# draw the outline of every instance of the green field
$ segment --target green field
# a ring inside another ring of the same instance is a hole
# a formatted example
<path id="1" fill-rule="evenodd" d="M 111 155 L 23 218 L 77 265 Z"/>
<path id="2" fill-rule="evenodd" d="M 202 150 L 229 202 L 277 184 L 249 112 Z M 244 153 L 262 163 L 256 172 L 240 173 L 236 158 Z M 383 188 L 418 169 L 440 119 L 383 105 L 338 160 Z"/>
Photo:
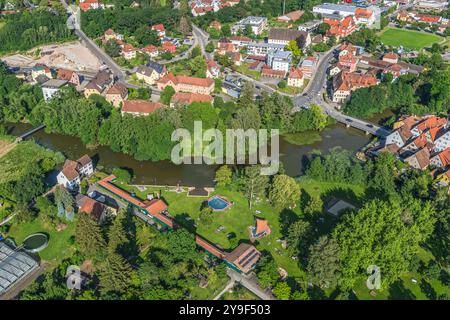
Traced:
<path id="1" fill-rule="evenodd" d="M 433 34 L 422 32 L 393 28 L 387 28 L 382 32 L 380 34 L 381 41 L 386 45 L 398 47 L 398 46 L 402 46 L 409 49 L 420 49 L 431 46 L 434 43 L 439 42 L 443 40 L 443 38 L 439 36 Z"/>

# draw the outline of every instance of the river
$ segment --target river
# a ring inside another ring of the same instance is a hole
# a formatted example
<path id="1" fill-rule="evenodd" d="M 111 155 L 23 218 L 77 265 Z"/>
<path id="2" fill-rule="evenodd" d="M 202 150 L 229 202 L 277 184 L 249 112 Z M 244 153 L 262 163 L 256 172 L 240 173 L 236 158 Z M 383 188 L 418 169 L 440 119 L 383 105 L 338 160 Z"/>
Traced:
<path id="1" fill-rule="evenodd" d="M 69 159 L 77 159 L 84 154 L 88 154 L 96 161 L 98 166 L 108 169 L 116 167 L 131 168 L 135 176 L 134 183 L 141 184 L 176 185 L 177 184 L 193 186 L 212 186 L 215 172 L 217 166 L 199 165 L 175 165 L 169 161 L 138 161 L 126 154 L 114 152 L 108 147 L 100 146 L 92 150 L 85 147 L 79 138 L 60 134 L 49 134 L 41 130 L 27 139 L 34 139 L 37 143 L 50 149 L 60 151 Z M 327 127 L 320 135 L 321 140 L 308 145 L 298 145 L 287 142 L 282 136 L 280 140 L 280 154 L 286 173 L 291 176 L 297 176 L 301 174 L 307 156 L 316 149 L 325 155 L 332 148 L 337 146 L 355 152 L 370 141 L 371 136 L 367 136 L 361 131 L 351 128 L 347 129 L 343 125 L 338 124 Z M 31 129 L 32 125 L 26 124 L 8 125 L 8 133 L 17 136 Z"/>

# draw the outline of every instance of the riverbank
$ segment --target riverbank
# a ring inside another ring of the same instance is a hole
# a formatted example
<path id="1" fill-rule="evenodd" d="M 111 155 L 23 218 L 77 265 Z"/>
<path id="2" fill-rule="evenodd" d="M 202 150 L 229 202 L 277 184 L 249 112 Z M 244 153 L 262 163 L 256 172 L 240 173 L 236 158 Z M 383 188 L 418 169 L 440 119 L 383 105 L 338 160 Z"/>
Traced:
<path id="1" fill-rule="evenodd" d="M 69 159 L 77 159 L 87 153 L 94 161 L 99 170 L 111 170 L 118 167 L 131 169 L 134 175 L 133 184 L 151 185 L 182 185 L 204 187 L 214 187 L 213 181 L 217 165 L 194 164 L 190 165 L 176 165 L 169 161 L 138 161 L 129 155 L 112 151 L 108 146 L 99 146 L 94 149 L 88 149 L 79 138 L 71 136 L 58 134 L 49 134 L 41 130 L 28 139 L 34 139 L 38 144 L 50 149 L 60 151 Z M 355 153 L 371 140 L 371 136 L 367 136 L 361 131 L 338 124 L 332 124 L 319 133 L 320 141 L 316 135 L 312 143 L 298 145 L 290 142 L 285 137 L 281 137 L 279 150 L 281 159 L 287 174 L 294 177 L 302 174 L 306 158 L 313 152 L 320 152 L 326 155 L 332 148 L 339 147 Z M 19 123 L 21 124 L 8 124 L 7 129 L 10 135 L 18 136 L 31 128 L 30 124 Z M 305 132 L 299 135 L 306 135 Z"/>

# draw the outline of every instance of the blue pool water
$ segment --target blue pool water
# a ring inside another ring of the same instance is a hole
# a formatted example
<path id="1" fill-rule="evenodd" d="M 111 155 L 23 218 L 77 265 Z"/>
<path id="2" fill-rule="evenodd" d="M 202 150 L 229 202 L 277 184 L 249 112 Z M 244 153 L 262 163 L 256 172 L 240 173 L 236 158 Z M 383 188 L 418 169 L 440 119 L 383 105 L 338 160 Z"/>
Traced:
<path id="1" fill-rule="evenodd" d="M 226 209 L 229 205 L 229 203 L 223 199 L 219 197 L 216 196 L 208 200 L 208 206 L 214 210 L 222 210 Z"/>

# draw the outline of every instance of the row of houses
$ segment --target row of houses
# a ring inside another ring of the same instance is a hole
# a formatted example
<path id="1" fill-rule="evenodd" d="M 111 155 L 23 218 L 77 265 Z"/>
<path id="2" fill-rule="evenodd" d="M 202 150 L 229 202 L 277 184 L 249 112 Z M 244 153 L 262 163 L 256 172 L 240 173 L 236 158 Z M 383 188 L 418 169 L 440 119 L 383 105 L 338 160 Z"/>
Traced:
<path id="1" fill-rule="evenodd" d="M 450 19 L 435 15 L 418 13 L 417 11 L 407 11 L 403 10 L 398 13 L 396 17 L 397 21 L 408 23 L 424 23 L 430 26 L 437 26 L 439 32 L 443 33 L 446 29 L 450 27 Z"/>
<path id="2" fill-rule="evenodd" d="M 103 37 L 104 43 L 113 40 L 119 45 L 121 49 L 121 53 L 122 57 L 128 60 L 135 58 L 139 52 L 140 53 L 145 54 L 152 58 L 156 57 L 163 52 L 168 52 L 172 54 L 176 53 L 177 47 L 182 44 L 180 40 L 166 37 L 166 32 L 165 28 L 163 24 L 152 25 L 151 30 L 156 31 L 160 39 L 161 43 L 160 47 L 153 45 L 148 45 L 142 48 L 137 48 L 132 45 L 124 42 L 124 36 L 115 32 L 111 29 L 106 30 Z"/>
<path id="3" fill-rule="evenodd" d="M 241 1 L 239 0 L 190 0 L 188 3 L 191 10 L 192 15 L 195 17 L 204 15 L 209 12 L 217 12 L 217 11 L 226 7 L 231 7 L 239 3 Z"/>
<path id="4" fill-rule="evenodd" d="M 387 74 L 391 74 L 394 80 L 399 76 L 410 73 L 414 74 L 418 74 L 422 72 L 424 67 L 400 61 L 398 55 L 393 52 L 388 52 L 383 55 L 381 59 L 374 58 L 370 55 L 364 55 L 363 48 L 355 46 L 350 43 L 343 43 L 338 50 L 337 62 L 329 68 L 328 72 L 330 76 L 334 77 L 332 83 L 332 98 L 333 102 L 340 103 L 344 102 L 349 98 L 351 91 L 361 88 L 376 85 L 380 82 L 377 80 Z"/>
<path id="5" fill-rule="evenodd" d="M 450 126 L 447 118 L 443 118 L 432 115 L 422 117 L 412 116 L 403 117 L 396 122 L 393 127 L 394 131 L 386 137 L 385 144 L 377 151 L 386 152 L 390 152 L 396 155 L 414 168 L 422 170 L 429 167 L 438 168 L 441 172 L 449 169 L 450 165 Z"/>

